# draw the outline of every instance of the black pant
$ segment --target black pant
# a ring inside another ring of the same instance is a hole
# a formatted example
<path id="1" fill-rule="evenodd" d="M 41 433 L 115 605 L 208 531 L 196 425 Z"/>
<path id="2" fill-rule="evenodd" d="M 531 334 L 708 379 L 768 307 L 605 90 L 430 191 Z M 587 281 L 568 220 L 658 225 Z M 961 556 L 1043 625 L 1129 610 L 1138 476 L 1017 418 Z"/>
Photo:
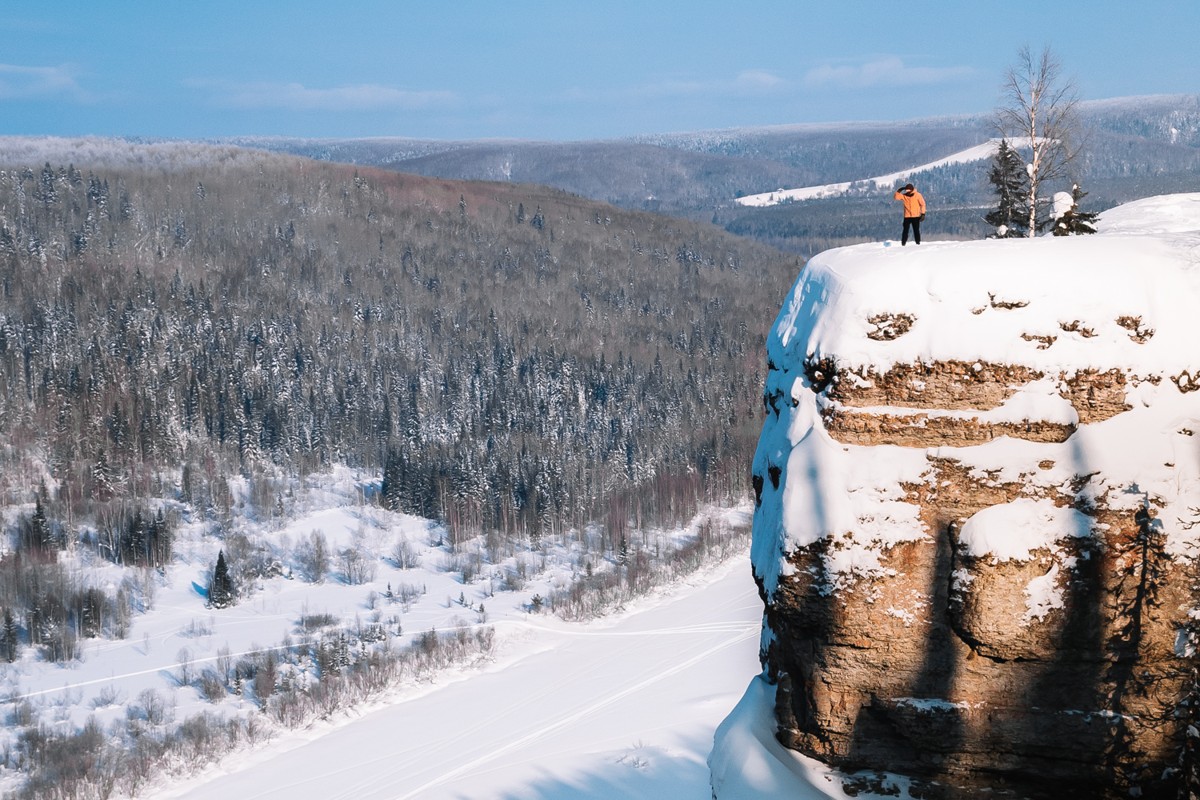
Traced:
<path id="1" fill-rule="evenodd" d="M 907 243 L 910 227 L 912 230 L 914 242 L 919 245 L 921 243 L 920 224 L 920 217 L 904 217 L 903 222 L 902 237 L 901 241 L 903 246 Z"/>

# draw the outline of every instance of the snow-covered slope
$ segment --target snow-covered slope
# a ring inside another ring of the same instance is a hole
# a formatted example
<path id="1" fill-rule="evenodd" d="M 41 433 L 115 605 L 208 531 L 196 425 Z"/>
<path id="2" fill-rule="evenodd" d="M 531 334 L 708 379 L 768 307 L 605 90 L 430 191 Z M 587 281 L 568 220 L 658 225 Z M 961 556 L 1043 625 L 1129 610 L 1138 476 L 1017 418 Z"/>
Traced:
<path id="1" fill-rule="evenodd" d="M 527 733 L 543 724 L 561 732 L 601 714 L 636 683 L 638 702 L 650 717 L 679 711 L 677 736 L 614 736 L 606 751 L 626 759 L 612 768 L 638 776 L 659 774 L 630 768 L 655 758 L 669 776 L 688 771 L 690 784 L 707 783 L 703 762 L 713 727 L 731 706 L 745 675 L 756 671 L 757 608 L 744 554 L 732 557 L 729 591 L 744 598 L 703 614 L 711 624 L 659 621 L 614 636 L 607 633 L 612 623 L 572 626 L 547 613 L 531 613 L 582 576 L 583 568 L 568 545 L 546 539 L 539 546 L 489 555 L 481 538 L 450 546 L 445 529 L 428 520 L 385 510 L 371 500 L 379 489 L 377 477 L 341 469 L 309 476 L 288 488 L 289 516 L 267 521 L 239 517 L 235 530 L 278 565 L 307 563 L 312 541 L 321 541 L 328 562 L 319 577 L 279 566 L 246 587 L 235 606 L 207 609 L 204 594 L 218 550 L 237 542 L 212 536 L 205 522 L 185 522 L 176 531 L 174 563 L 162 570 L 144 570 L 129 587 L 144 603 L 123 639 L 80 639 L 78 657 L 61 664 L 43 659 L 36 648 L 23 648 L 14 664 L 0 660 L 0 712 L 9 722 L 0 732 L 0 752 L 11 752 L 28 729 L 41 724 L 62 736 L 92 724 L 109 733 L 115 759 L 127 730 L 146 729 L 153 738 L 171 738 L 188 721 L 217 726 L 254 723 L 256 740 L 218 738 L 192 757 L 177 752 L 167 764 L 147 763 L 174 776 L 138 776 L 138 797 L 147 795 L 146 780 L 187 781 L 190 773 L 230 748 L 259 747 L 264 739 L 290 736 L 296 724 L 312 739 L 361 714 L 336 699 L 326 708 L 311 707 L 283 725 L 277 702 L 293 690 L 337 683 L 333 668 L 320 669 L 318 650 L 348 640 L 352 659 L 364 660 L 371 649 L 417 654 L 382 683 L 408 701 L 433 688 L 448 689 L 440 709 L 415 712 L 421 723 L 406 728 L 419 738 L 432 737 L 443 716 L 448 738 L 474 728 L 472 758 L 482 765 L 489 747 L 505 754 L 524 705 L 509 699 L 542 697 Z M 74 570 L 90 570 L 100 584 L 121 582 L 121 570 L 86 553 L 67 553 L 61 559 Z M 714 541 L 731 528 L 745 529 L 749 510 L 708 508 L 695 522 L 711 522 Z M 643 534 L 665 553 L 698 535 L 695 527 L 639 531 L 631 539 L 643 544 Z M 717 670 L 698 700 L 679 674 L 704 662 L 718 663 L 729 653 L 731 666 Z M 278 675 L 269 710 L 248 667 L 272 655 Z M 441 647 L 430 660 L 418 656 L 430 631 L 467 643 L 457 656 Z M 27 774 L 16 757 L 0 762 L 0 793 L 18 790 Z M 540 670 L 536 654 L 561 649 L 565 661 Z M 346 553 L 357 553 L 362 574 L 352 581 L 346 573 Z M 465 746 L 449 750 L 445 773 L 460 765 Z M 575 691 L 575 678 L 586 675 L 596 694 Z M 232 478 L 235 505 L 240 506 L 246 483 Z M 687 665 L 664 663 L 668 653 L 686 653 Z M 481 734 L 479 719 L 487 712 L 496 722 Z M 646 701 L 676 690 L 685 692 L 674 700 Z M 732 692 L 723 706 L 703 698 Z M 305 729 L 318 714 L 333 720 Z M 629 657 L 631 652 L 659 659 L 645 663 Z M 453 693 L 471 687 L 455 709 Z M 360 751 L 356 747 L 333 760 L 346 761 Z M 509 665 L 518 673 L 496 683 Z M 588 660 L 610 664 L 589 672 Z M 709 726 L 697 739 L 689 729 Z M 567 706 L 579 713 L 553 716 Z M 668 758 L 654 747 L 673 747 Z M 225 796 L 253 797 L 239 790 Z M 609 567 L 596 564 L 597 578 Z"/>
<path id="2" fill-rule="evenodd" d="M 750 207 L 765 207 L 786 202 L 819 199 L 845 194 L 853 189 L 872 190 L 883 190 L 895 187 L 898 182 L 909 180 L 913 176 L 938 167 L 989 159 L 996 153 L 999 139 L 993 140 L 968 148 L 937 160 L 907 169 L 879 176 L 838 183 L 773 191 L 736 198 L 735 203 Z"/>

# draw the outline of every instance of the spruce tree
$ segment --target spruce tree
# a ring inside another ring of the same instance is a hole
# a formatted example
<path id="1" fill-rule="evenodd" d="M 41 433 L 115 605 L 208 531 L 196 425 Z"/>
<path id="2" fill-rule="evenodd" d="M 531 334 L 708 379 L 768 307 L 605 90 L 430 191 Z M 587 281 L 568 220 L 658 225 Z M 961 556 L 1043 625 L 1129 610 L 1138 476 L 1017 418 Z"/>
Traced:
<path id="1" fill-rule="evenodd" d="M 1027 235 L 1028 210 L 1026 206 L 1028 194 L 1028 177 L 1023 160 L 1018 152 L 1005 139 L 1001 139 L 996 153 L 993 157 L 988 179 L 997 195 L 997 207 L 985 216 L 985 221 L 996 229 L 995 238 L 1023 237 Z"/>
<path id="2" fill-rule="evenodd" d="M 54 534 L 46 515 L 41 492 L 35 499 L 35 508 L 29 523 L 30 528 L 29 537 L 29 543 L 35 547 L 48 551 L 54 549 L 56 545 Z"/>
<path id="3" fill-rule="evenodd" d="M 213 573 L 208 592 L 209 605 L 214 608 L 225 608 L 233 603 L 234 595 L 232 582 L 224 554 L 222 549 L 218 557 Z"/>
<path id="4" fill-rule="evenodd" d="M 1056 220 L 1053 231 L 1053 235 L 1060 236 L 1090 234 L 1096 233 L 1095 224 L 1098 218 L 1098 212 L 1085 212 L 1080 209 L 1080 202 L 1087 194 L 1075 183 L 1071 191 L 1072 206 Z"/>
<path id="5" fill-rule="evenodd" d="M 5 608 L 2 619 L 2 627 L 0 627 L 0 654 L 7 662 L 11 663 L 15 661 L 18 647 L 18 632 L 17 625 L 10 608 Z"/>

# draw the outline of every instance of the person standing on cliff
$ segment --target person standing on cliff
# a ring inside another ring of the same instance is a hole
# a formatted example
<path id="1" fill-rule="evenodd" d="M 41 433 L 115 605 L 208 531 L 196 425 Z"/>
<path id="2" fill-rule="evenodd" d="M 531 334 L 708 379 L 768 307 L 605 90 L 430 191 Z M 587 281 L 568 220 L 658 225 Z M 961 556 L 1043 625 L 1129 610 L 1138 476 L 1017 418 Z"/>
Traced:
<path id="1" fill-rule="evenodd" d="M 915 244 L 921 244 L 920 223 L 924 218 L 926 211 L 926 204 L 923 195 L 915 189 L 912 183 L 908 183 L 894 194 L 894 200 L 902 201 L 904 214 L 901 241 L 902 246 L 906 245 L 911 227 Z"/>

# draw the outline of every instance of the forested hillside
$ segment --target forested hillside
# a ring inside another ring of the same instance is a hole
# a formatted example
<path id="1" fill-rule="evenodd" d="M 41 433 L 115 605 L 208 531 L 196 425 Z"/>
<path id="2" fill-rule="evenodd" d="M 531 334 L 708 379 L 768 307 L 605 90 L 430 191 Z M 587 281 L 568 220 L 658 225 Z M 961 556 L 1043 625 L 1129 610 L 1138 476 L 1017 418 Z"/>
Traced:
<path id="1" fill-rule="evenodd" d="M 339 463 L 380 470 L 387 506 L 445 520 L 452 535 L 534 536 L 605 519 L 618 536 L 630 517 L 679 514 L 703 497 L 725 500 L 744 493 L 761 400 L 761 349 L 771 310 L 799 268 L 795 260 L 704 226 L 622 211 L 549 190 L 513 185 L 455 183 L 248 152 L 220 151 L 194 158 L 182 146 L 141 149 L 145 164 L 121 156 L 96 169 L 80 163 L 9 164 L 0 174 L 0 430 L 6 442 L 0 472 L 5 501 L 28 510 L 18 525 L 28 547 L 52 548 L 85 539 L 114 560 L 146 563 L 168 555 L 142 528 L 168 497 L 218 522 L 230 514 L 226 474 L 250 477 L 258 516 L 269 516 L 281 505 L 278 479 Z"/>

